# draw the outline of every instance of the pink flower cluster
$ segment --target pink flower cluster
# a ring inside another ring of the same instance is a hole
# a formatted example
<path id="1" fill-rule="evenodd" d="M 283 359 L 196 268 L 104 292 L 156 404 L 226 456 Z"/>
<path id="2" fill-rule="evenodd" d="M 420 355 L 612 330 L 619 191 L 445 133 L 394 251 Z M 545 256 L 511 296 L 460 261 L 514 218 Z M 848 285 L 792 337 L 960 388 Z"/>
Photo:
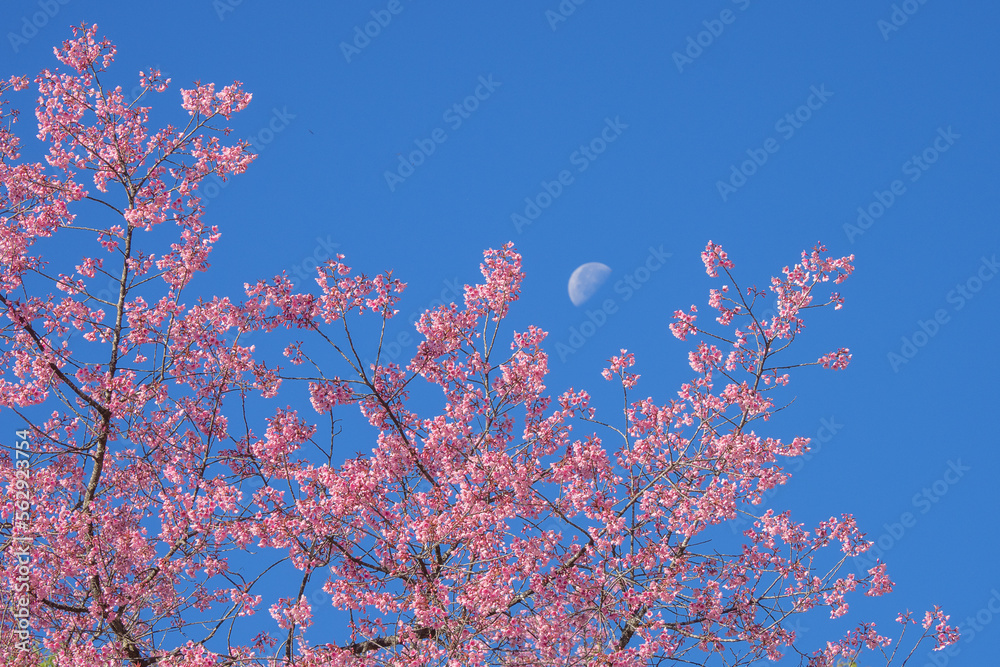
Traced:
<path id="1" fill-rule="evenodd" d="M 102 83 L 116 51 L 83 25 L 56 55 L 72 72 L 40 72 L 37 137 L 49 145 L 44 163 L 22 162 L 11 112 L 0 125 L 0 408 L 37 416 L 24 433 L 38 459 L 30 478 L 32 559 L 27 600 L 40 649 L 60 665 L 258 666 L 593 665 L 707 664 L 716 654 L 741 665 L 806 648 L 791 628 L 791 617 L 822 606 L 834 618 L 848 614 L 851 596 L 888 594 L 893 585 L 881 562 L 862 576 L 840 574 L 843 561 L 870 546 L 852 516 L 833 517 L 810 527 L 760 506 L 766 492 L 790 479 L 780 463 L 807 450 L 806 437 L 785 442 L 766 433 L 778 394 L 802 365 L 844 369 L 851 357 L 844 347 L 809 364 L 785 360 L 810 308 L 843 304 L 840 295 L 819 296 L 825 282 L 841 283 L 853 271 L 852 257 L 827 257 L 819 245 L 763 290 L 736 284 L 734 261 L 711 241 L 702 255 L 708 275 L 725 281 L 709 292 L 709 307 L 719 312 L 710 332 L 697 326 L 696 307 L 676 312 L 671 330 L 680 340 L 695 339 L 687 356 L 693 375 L 666 399 L 636 396 L 638 360 L 623 348 L 601 373 L 621 385 L 625 404 L 599 411 L 585 389 L 547 393 L 546 333 L 534 325 L 512 332 L 507 319 L 524 281 L 522 258 L 511 244 L 484 252 L 481 283 L 465 286 L 463 300 L 429 310 L 416 322 L 417 351 L 405 364 L 383 363 L 380 332 L 394 316 L 405 285 L 388 272 L 372 277 L 354 272 L 340 255 L 318 267 L 314 288 L 297 293 L 287 275 L 245 284 L 245 300 L 190 295 L 221 232 L 205 222 L 199 190 L 206 176 L 240 174 L 253 158 L 241 142 L 226 145 L 213 123 L 243 109 L 251 98 L 235 83 L 218 91 L 209 83 L 181 92 L 188 125 L 150 130 L 147 107 L 125 103 L 120 89 Z M 811 654 L 813 666 L 891 645 L 869 622 Z M 9 614 L 0 619 L 0 655 L 4 664 L 38 666 L 43 655 L 20 651 Z M 727 551 L 711 543 L 712 528 L 740 515 L 753 518 L 740 547 Z M 7 546 L 0 556 L 0 603 L 11 607 L 19 556 Z M 958 637 L 937 607 L 922 622 L 940 648 Z M 337 628 L 320 623 L 312 592 L 322 588 L 343 621 Z M 144 95 L 161 93 L 169 83 L 152 71 L 139 75 Z M 13 462 L 4 460 L 0 476 L 14 499 L 19 479 Z M 0 105 L 27 82 L 15 77 L 0 85 Z M 41 254 L 42 241 L 65 244 L 58 261 Z M 0 502 L 0 524 L 13 525 L 17 507 Z M 340 428 L 361 448 L 345 458 Z M 261 582 L 271 580 L 288 591 L 271 597 Z M 773 317 L 759 316 L 773 294 Z"/>

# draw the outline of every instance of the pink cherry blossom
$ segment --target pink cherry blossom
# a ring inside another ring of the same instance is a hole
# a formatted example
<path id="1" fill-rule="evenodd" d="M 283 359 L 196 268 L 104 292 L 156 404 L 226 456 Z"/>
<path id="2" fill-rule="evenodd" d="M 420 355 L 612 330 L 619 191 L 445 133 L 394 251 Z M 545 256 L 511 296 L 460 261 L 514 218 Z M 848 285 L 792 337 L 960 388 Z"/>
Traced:
<path id="1" fill-rule="evenodd" d="M 843 369 L 851 357 L 843 347 L 812 362 L 796 360 L 793 345 L 813 308 L 844 304 L 824 283 L 840 284 L 853 272 L 853 256 L 829 257 L 819 244 L 763 287 L 738 285 L 735 261 L 710 241 L 701 256 L 711 279 L 707 305 L 720 313 L 701 326 L 695 305 L 675 312 L 670 332 L 685 342 L 691 374 L 667 397 L 642 396 L 641 359 L 624 349 L 611 356 L 601 376 L 622 386 L 617 402 L 600 407 L 582 387 L 549 392 L 546 331 L 529 324 L 512 331 L 508 318 L 526 284 L 521 257 L 511 243 L 484 252 L 481 283 L 466 285 L 461 301 L 430 309 L 413 325 L 420 342 L 410 360 L 386 362 L 379 333 L 395 315 L 405 284 L 388 272 L 371 277 L 354 271 L 341 254 L 317 268 L 315 284 L 297 293 L 287 275 L 246 283 L 243 296 L 191 296 L 223 232 L 206 217 L 200 190 L 206 177 L 245 172 L 254 155 L 216 126 L 251 102 L 239 85 L 198 84 L 181 92 L 185 127 L 150 128 L 149 107 L 124 103 L 120 88 L 106 82 L 116 49 L 85 24 L 55 54 L 64 68 L 37 74 L 36 138 L 47 146 L 43 163 L 23 160 L 16 116 L 3 105 L 0 127 L 0 408 L 32 419 L 22 435 L 35 454 L 28 483 L 13 460 L 2 459 L 3 607 L 14 608 L 19 562 L 15 537 L 31 542 L 27 599 L 37 651 L 22 650 L 10 615 L 0 617 L 0 651 L 4 664 L 38 666 L 44 653 L 59 665 L 228 666 L 603 665 L 625 667 L 678 663 L 744 665 L 796 651 L 818 666 L 865 651 L 889 664 L 899 645 L 861 621 L 842 638 L 817 645 L 795 634 L 792 617 L 818 608 L 835 618 L 852 614 L 850 600 L 891 592 L 886 565 L 879 563 L 862 576 L 841 573 L 843 562 L 871 546 L 851 514 L 808 523 L 760 506 L 767 492 L 791 479 L 782 463 L 807 451 L 808 438 L 777 439 L 768 424 L 783 390 L 806 366 Z M 938 607 L 921 624 L 938 649 L 957 640 L 957 632 Z M 737 549 L 712 544 L 713 528 L 742 516 L 752 519 Z M 157 71 L 139 73 L 143 105 L 169 88 Z M 322 624 L 313 592 L 322 589 L 344 625 Z M 0 105 L 27 86 L 25 77 L 0 82 Z M 19 518 L 15 492 L 29 487 L 31 519 Z M 903 632 L 916 623 L 908 612 L 898 616 Z M 63 243 L 59 261 L 40 250 Z"/>

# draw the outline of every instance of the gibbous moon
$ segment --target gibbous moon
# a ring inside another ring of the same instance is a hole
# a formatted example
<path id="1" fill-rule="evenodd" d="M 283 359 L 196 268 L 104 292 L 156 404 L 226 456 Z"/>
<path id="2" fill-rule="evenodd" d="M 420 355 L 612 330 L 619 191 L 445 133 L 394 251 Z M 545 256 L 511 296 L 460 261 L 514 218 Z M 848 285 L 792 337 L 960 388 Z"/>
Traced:
<path id="1" fill-rule="evenodd" d="M 588 300 L 607 279 L 611 272 L 611 268 L 601 262 L 590 262 L 582 265 L 574 270 L 569 280 L 568 287 L 569 296 L 574 305 L 579 306 Z"/>

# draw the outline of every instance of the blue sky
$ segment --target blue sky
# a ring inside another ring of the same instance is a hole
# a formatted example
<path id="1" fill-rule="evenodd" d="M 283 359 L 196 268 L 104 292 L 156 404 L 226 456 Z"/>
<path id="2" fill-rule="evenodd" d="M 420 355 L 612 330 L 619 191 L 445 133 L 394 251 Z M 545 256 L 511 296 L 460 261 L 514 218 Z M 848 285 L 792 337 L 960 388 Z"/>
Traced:
<path id="1" fill-rule="evenodd" d="M 853 350 L 853 364 L 843 373 L 810 368 L 793 375 L 794 406 L 772 422 L 775 436 L 809 435 L 826 441 L 770 502 L 808 522 L 851 511 L 874 540 L 880 536 L 897 592 L 864 608 L 889 627 L 895 610 L 942 604 L 955 620 L 980 617 L 947 665 L 985 665 L 1000 651 L 1000 595 L 998 509 L 993 477 L 1000 461 L 995 423 L 1000 355 L 995 350 L 1000 299 L 998 166 L 997 4 L 984 1 L 773 3 L 750 0 L 687 3 L 374 1 L 276 3 L 176 0 L 166 10 L 129 3 L 7 2 L 0 9 L 3 74 L 32 73 L 55 64 L 51 50 L 80 21 L 95 23 L 120 49 L 110 78 L 129 89 L 140 70 L 155 65 L 174 80 L 172 89 L 154 103 L 167 119 L 179 112 L 179 87 L 200 81 L 243 81 L 254 102 L 232 122 L 236 135 L 255 141 L 260 158 L 209 202 L 209 218 L 224 233 L 201 289 L 238 297 L 242 282 L 276 274 L 305 275 L 327 252 L 344 252 L 350 264 L 372 274 L 387 269 L 410 285 L 401 306 L 403 316 L 455 298 L 461 285 L 477 279 L 482 250 L 512 240 L 524 257 L 526 289 L 510 321 L 519 329 L 532 322 L 550 332 L 553 392 L 577 385 L 610 396 L 598 374 L 604 360 L 623 346 L 638 354 L 641 391 L 666 402 L 690 376 L 684 344 L 666 330 L 672 311 L 705 302 L 711 286 L 698 255 L 709 239 L 725 246 L 743 284 L 761 284 L 819 240 L 837 255 L 856 254 L 856 273 L 843 286 L 844 310 L 820 314 L 797 345 L 804 361 L 842 345 Z M 574 307 L 566 291 L 570 273 L 585 262 L 603 262 L 612 275 L 589 301 Z M 405 317 L 387 332 L 402 357 L 415 349 Z M 572 334 L 610 302 L 603 325 L 581 340 Z M 818 624 L 806 641 L 826 640 Z"/>

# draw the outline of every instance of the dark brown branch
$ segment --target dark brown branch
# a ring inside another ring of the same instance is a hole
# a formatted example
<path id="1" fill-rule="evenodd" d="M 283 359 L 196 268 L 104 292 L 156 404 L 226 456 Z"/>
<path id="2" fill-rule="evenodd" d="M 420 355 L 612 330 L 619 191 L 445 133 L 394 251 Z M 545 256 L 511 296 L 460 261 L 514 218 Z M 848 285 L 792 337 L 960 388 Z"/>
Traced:
<path id="1" fill-rule="evenodd" d="M 351 650 L 356 655 L 362 655 L 370 651 L 400 645 L 402 642 L 397 635 L 390 635 L 351 644 L 344 647 Z M 437 637 L 440 633 L 439 629 L 431 628 L 418 628 L 412 634 L 418 639 L 427 639 Z"/>

